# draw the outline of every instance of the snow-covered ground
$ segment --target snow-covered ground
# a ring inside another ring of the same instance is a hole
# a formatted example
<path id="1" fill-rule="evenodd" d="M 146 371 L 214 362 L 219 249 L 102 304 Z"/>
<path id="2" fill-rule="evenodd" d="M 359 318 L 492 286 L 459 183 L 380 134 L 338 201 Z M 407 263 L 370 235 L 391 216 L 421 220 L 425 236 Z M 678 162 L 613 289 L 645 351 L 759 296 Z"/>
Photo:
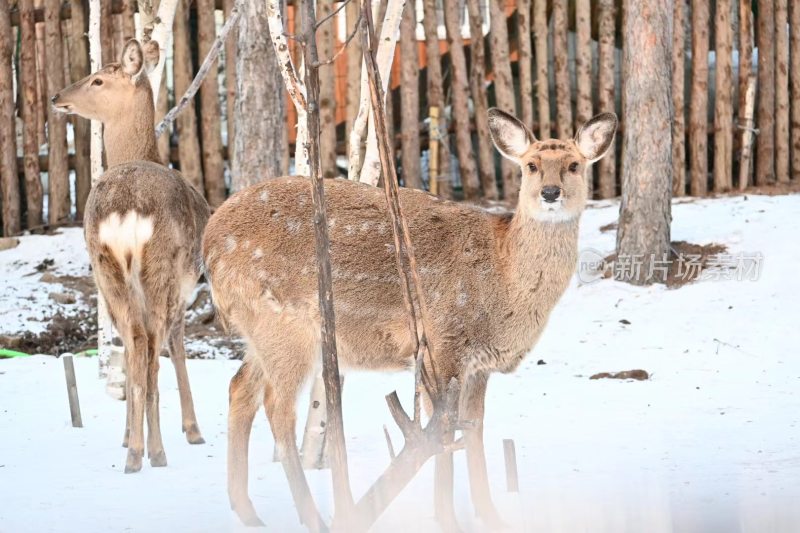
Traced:
<path id="1" fill-rule="evenodd" d="M 671 290 L 661 286 L 635 287 L 607 279 L 584 284 L 577 276 L 553 314 L 539 345 L 515 374 L 492 377 L 487 398 L 486 443 L 493 494 L 504 518 L 518 531 L 699 532 L 790 532 L 800 530 L 800 334 L 796 299 L 800 293 L 800 278 L 794 270 L 800 263 L 800 195 L 735 197 L 678 203 L 673 208 L 672 240 L 724 244 L 733 256 L 762 257 L 759 280 L 705 280 Z M 61 361 L 48 356 L 0 361 L 0 532 L 51 531 L 244 531 L 228 506 L 225 484 L 227 385 L 239 362 L 224 360 L 191 360 L 189 365 L 198 416 L 207 445 L 191 447 L 182 439 L 176 379 L 168 360 L 161 359 L 161 419 L 169 467 L 124 476 L 125 450 L 120 446 L 124 425 L 124 404 L 106 397 L 93 359 L 76 359 L 84 429 L 71 428 Z M 381 397 L 393 389 L 410 402 L 412 383 L 411 375 L 355 374 L 348 376 L 344 394 L 344 413 L 354 493 L 360 494 L 389 461 L 381 426 L 395 427 Z M 259 415 L 251 438 L 250 495 L 270 531 L 301 531 L 281 467 L 272 461 L 272 440 L 265 417 Z M 436 531 L 432 507 L 432 461 L 377 523 L 375 531 Z M 616 220 L 618 203 L 595 203 L 582 220 L 581 248 L 611 253 L 615 236 L 598 228 Z M 464 452 L 456 453 L 456 509 L 466 531 L 483 531 L 470 506 Z M 38 292 L 35 276 L 29 282 L 18 276 L 0 286 L 0 326 L 7 332 L 8 320 L 26 320 L 8 309 L 14 293 Z M 16 250 L 0 252 L 0 275 L 6 275 L 23 255 L 56 245 L 58 237 L 27 237 Z M 515 439 L 521 492 L 506 492 L 501 439 Z M 313 493 L 326 517 L 332 509 L 329 472 L 308 472 Z M 653 376 L 647 381 L 588 380 L 593 373 L 643 368 Z M 82 252 L 77 241 L 56 258 L 78 258 Z M 402 441 L 398 432 L 392 431 L 396 446 Z"/>

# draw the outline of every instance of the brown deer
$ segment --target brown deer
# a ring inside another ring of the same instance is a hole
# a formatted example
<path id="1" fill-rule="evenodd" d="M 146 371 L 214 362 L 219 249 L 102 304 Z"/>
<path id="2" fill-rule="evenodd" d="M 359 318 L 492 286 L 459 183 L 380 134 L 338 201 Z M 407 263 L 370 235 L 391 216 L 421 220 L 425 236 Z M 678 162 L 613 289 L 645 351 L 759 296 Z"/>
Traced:
<path id="1" fill-rule="evenodd" d="M 617 122 L 614 114 L 601 114 L 586 122 L 573 140 L 537 141 L 528 128 L 514 117 L 495 109 L 489 111 L 490 130 L 496 147 L 523 170 L 519 203 L 514 216 L 495 215 L 473 206 L 446 201 L 420 191 L 401 189 L 400 200 L 414 243 L 421 282 L 432 322 L 427 333 L 432 355 L 433 372 L 442 391 L 453 377 L 460 386 L 460 418 L 473 421 L 465 435 L 472 498 L 480 517 L 491 523 L 500 523 L 490 496 L 482 438 L 485 390 L 490 372 L 512 372 L 536 344 L 550 313 L 567 286 L 576 265 L 579 219 L 587 200 L 587 167 L 604 155 L 614 138 Z M 248 440 L 254 416 L 262 400 L 303 522 L 313 529 L 323 528 L 302 471 L 295 440 L 295 406 L 298 390 L 320 365 L 320 327 L 310 179 L 302 177 L 285 177 L 260 183 L 234 195 L 211 217 L 205 233 L 203 252 L 215 304 L 222 321 L 243 336 L 248 346 L 244 362 L 230 384 L 228 484 L 232 507 L 246 524 L 261 525 L 247 493 Z M 383 191 L 348 180 L 325 180 L 339 361 L 344 368 L 389 370 L 413 367 L 415 341 L 410 335 L 394 256 L 392 233 Z M 437 456 L 437 512 L 446 525 L 456 527 L 452 504 L 452 455 Z"/>
<path id="2" fill-rule="evenodd" d="M 157 381 L 160 355 L 165 339 L 177 376 L 182 413 L 182 426 L 189 443 L 200 444 L 204 442 L 197 424 L 186 367 L 183 341 L 186 300 L 198 280 L 201 270 L 201 237 L 210 213 L 206 201 L 179 173 L 160 164 L 155 137 L 153 95 L 147 74 L 158 61 L 158 45 L 151 40 L 144 49 L 135 39 L 125 44 L 120 63 L 112 63 L 61 91 L 52 98 L 53 105 L 59 110 L 103 122 L 103 139 L 109 168 L 93 186 L 87 201 L 84 219 L 84 233 L 97 286 L 108 307 L 113 324 L 123 339 L 127 372 L 127 420 L 123 444 L 128 450 L 125 473 L 141 470 L 144 447 L 143 427 L 145 412 L 147 417 L 147 452 L 152 466 L 166 466 L 159 422 L 159 395 Z"/>

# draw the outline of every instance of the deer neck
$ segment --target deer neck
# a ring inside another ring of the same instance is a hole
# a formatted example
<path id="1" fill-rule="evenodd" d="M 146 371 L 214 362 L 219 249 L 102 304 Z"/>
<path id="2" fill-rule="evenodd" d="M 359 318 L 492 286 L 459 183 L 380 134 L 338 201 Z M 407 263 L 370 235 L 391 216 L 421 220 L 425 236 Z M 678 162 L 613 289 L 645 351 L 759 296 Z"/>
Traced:
<path id="1" fill-rule="evenodd" d="M 104 123 L 104 143 L 108 167 L 139 160 L 152 161 L 161 164 L 156 142 L 154 122 L 154 107 L 151 88 L 148 83 L 141 83 L 135 88 L 133 105 L 121 106 L 115 114 L 113 120 L 109 120 Z"/>

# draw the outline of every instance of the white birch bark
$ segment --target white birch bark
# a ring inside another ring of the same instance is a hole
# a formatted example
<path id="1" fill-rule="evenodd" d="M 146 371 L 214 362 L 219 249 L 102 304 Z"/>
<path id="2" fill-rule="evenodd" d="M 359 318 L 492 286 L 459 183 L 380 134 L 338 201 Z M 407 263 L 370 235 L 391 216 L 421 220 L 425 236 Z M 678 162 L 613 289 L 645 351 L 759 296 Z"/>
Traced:
<path id="1" fill-rule="evenodd" d="M 159 44 L 159 60 L 157 65 L 148 75 L 154 95 L 153 97 L 154 105 L 157 105 L 160 89 L 167 53 L 167 46 L 172 35 L 173 24 L 178 3 L 178 0 L 161 0 L 158 9 L 156 16 L 152 21 L 152 32 L 145 23 L 144 25 L 144 40 L 154 40 Z M 149 39 L 147 37 L 149 32 Z"/>

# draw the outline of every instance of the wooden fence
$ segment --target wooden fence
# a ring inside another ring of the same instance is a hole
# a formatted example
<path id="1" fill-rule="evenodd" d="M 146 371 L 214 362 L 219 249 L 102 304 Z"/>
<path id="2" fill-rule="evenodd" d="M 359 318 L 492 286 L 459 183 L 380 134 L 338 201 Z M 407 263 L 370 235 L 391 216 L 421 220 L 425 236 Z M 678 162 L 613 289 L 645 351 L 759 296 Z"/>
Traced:
<path id="1" fill-rule="evenodd" d="M 416 112 L 421 137 L 422 175 L 400 176 L 407 186 L 426 186 L 428 172 L 444 172 L 446 179 L 438 194 L 475 198 L 513 197 L 513 171 L 496 154 L 486 155 L 486 126 L 473 115 L 459 126 L 460 116 L 453 116 L 450 139 L 442 145 L 444 157 L 429 157 L 429 106 L 442 97 L 447 121 L 449 106 L 463 106 L 457 91 L 466 91 L 476 113 L 491 104 L 510 110 L 530 124 L 538 137 L 571 136 L 579 125 L 595 113 L 614 110 L 624 119 L 620 99 L 624 74 L 621 63 L 622 2 L 618 0 L 486 0 L 439 0 L 436 24 L 425 24 L 423 0 L 418 0 L 416 12 L 415 47 L 398 45 L 392 72 L 389 113 L 395 133 L 400 130 L 401 114 Z M 673 85 L 674 119 L 671 133 L 673 141 L 673 195 L 700 195 L 800 179 L 800 4 L 786 0 L 675 0 L 674 11 Z M 88 121 L 52 113 L 48 98 L 66 85 L 88 75 L 87 0 L 0 0 L 0 173 L 3 233 L 7 235 L 38 227 L 80 220 L 90 187 Z M 158 139 L 162 159 L 172 164 L 211 199 L 225 193 L 229 140 L 233 138 L 233 105 L 236 95 L 234 66 L 235 40 L 229 41 L 220 64 L 220 77 L 209 77 L 195 103 L 184 111 L 170 133 Z M 159 101 L 158 119 L 185 90 L 234 0 L 182 0 L 175 21 L 172 58 Z M 102 0 L 101 35 L 104 63 L 115 60 L 125 41 L 135 35 L 135 0 Z M 358 90 L 347 53 L 334 63 L 336 148 L 341 156 L 346 152 L 348 105 Z M 620 146 L 594 170 L 592 188 L 597 199 L 619 194 Z M 417 101 L 401 101 L 401 50 L 415 50 L 419 76 Z M 471 27 L 472 36 L 491 13 L 491 31 L 477 44 L 464 29 Z M 433 55 L 425 48 L 428 43 L 437 43 L 442 73 L 427 68 Z M 458 127 L 465 127 L 474 150 L 457 149 Z M 428 76 L 442 76 L 442 96 L 425 89 Z M 442 7 L 453 9 L 459 20 L 444 27 Z M 458 87 L 462 67 L 464 57 L 470 77 L 468 87 Z M 287 128 L 293 141 L 293 108 L 288 104 Z M 460 174 L 476 167 L 481 181 Z M 396 134 L 398 154 L 402 153 L 405 135 Z M 288 8 L 288 28 L 293 28 L 291 4 Z M 746 141 L 757 131 L 752 149 Z"/>

